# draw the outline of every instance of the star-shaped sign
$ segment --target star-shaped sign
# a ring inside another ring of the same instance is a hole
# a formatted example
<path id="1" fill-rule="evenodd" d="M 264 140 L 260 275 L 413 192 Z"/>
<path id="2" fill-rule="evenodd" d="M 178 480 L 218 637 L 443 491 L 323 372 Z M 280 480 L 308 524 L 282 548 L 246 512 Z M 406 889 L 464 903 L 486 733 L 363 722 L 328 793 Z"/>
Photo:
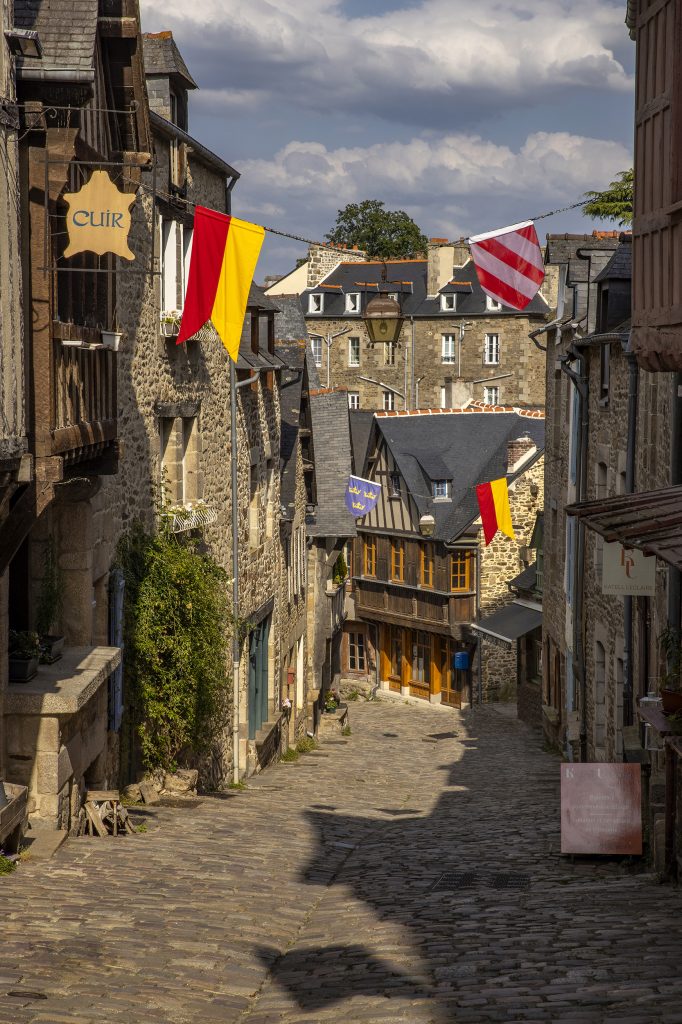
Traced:
<path id="1" fill-rule="evenodd" d="M 134 260 L 135 256 L 128 246 L 128 237 L 131 225 L 131 208 L 136 200 L 136 194 L 124 193 L 119 190 L 105 171 L 95 170 L 87 183 L 78 193 L 66 193 L 63 197 L 69 208 L 66 218 L 69 244 L 64 253 L 65 258 L 86 251 L 91 251 L 98 255 L 112 253 L 128 260 Z"/>

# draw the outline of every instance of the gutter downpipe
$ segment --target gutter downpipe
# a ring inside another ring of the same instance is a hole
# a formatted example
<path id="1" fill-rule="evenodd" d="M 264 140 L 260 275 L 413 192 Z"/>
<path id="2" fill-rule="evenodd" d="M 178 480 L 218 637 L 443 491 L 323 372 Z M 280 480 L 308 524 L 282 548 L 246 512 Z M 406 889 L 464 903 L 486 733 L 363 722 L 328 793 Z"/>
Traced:
<path id="1" fill-rule="evenodd" d="M 671 447 L 671 458 L 670 483 L 674 486 L 682 483 L 682 373 L 676 372 L 673 377 Z M 679 569 L 670 566 L 668 577 L 668 606 L 667 611 L 668 625 L 675 629 L 679 629 L 682 610 L 682 575 Z"/>
<path id="2" fill-rule="evenodd" d="M 239 521 L 238 508 L 238 462 L 237 439 L 237 389 L 252 383 L 259 378 L 260 370 L 256 370 L 247 380 L 237 382 L 235 362 L 230 358 L 230 412 L 231 514 L 232 540 L 232 614 L 233 618 L 232 629 L 232 661 L 233 717 L 232 742 L 233 746 L 233 783 L 240 783 L 239 766 L 239 740 L 240 718 L 239 682 L 240 657 L 239 614 L 239 590 L 238 525 Z"/>
<path id="3" fill-rule="evenodd" d="M 231 215 L 232 209 L 232 192 L 236 184 L 239 179 L 239 175 L 235 175 L 226 182 L 225 193 L 225 211 L 227 215 Z"/>
<path id="4" fill-rule="evenodd" d="M 625 486 L 625 494 L 634 493 L 635 477 L 635 465 L 639 377 L 639 367 L 634 353 L 628 350 L 625 354 L 628 364 L 628 417 Z M 623 725 L 627 727 L 633 725 L 633 596 L 624 596 L 624 690 L 623 694 L 624 714 Z"/>
<path id="5" fill-rule="evenodd" d="M 583 573 L 585 538 L 585 527 L 581 517 L 577 523 L 576 549 L 574 554 L 573 575 L 573 613 L 572 620 L 574 677 L 578 682 L 578 689 L 580 701 L 580 760 L 584 762 L 587 758 L 587 731 L 586 680 L 583 635 Z M 589 390 L 588 379 L 585 375 L 585 355 L 570 345 L 567 355 L 579 363 L 578 372 L 574 371 L 566 364 L 562 364 L 562 370 L 572 381 L 579 395 L 578 412 L 580 430 L 580 441 L 577 456 L 576 487 L 576 502 L 584 500 L 587 481 L 587 454 L 589 419 L 589 408 L 588 404 Z"/>
<path id="6" fill-rule="evenodd" d="M 415 409 L 415 330 L 414 315 L 410 315 L 411 331 L 411 375 L 410 398 L 410 407 Z"/>

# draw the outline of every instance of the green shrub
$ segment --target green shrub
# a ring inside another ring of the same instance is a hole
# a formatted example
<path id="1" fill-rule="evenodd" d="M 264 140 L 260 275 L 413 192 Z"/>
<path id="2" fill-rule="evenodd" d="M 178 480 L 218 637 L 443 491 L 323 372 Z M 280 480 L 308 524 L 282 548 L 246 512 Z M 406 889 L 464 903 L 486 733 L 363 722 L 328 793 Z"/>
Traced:
<path id="1" fill-rule="evenodd" d="M 314 738 L 306 736 L 298 741 L 296 745 L 296 750 L 302 754 L 308 753 L 318 748 L 318 744 Z"/>
<path id="2" fill-rule="evenodd" d="M 0 876 L 8 875 L 16 870 L 17 863 L 0 854 Z"/>
<path id="3" fill-rule="evenodd" d="M 299 759 L 299 755 L 298 751 L 294 748 L 289 748 L 280 755 L 280 760 L 284 762 L 294 762 Z"/>
<path id="4" fill-rule="evenodd" d="M 149 535 L 138 525 L 121 541 L 119 557 L 126 581 L 124 626 L 126 691 L 140 743 L 144 767 L 150 771 L 175 771 L 179 762 L 206 753 L 228 720 L 229 710 L 228 629 L 232 624 L 227 598 L 228 584 L 226 573 L 206 554 L 199 551 L 196 539 L 181 539 L 163 528 L 157 535 Z"/>
<path id="5" fill-rule="evenodd" d="M 343 727 L 342 731 L 342 735 L 345 736 L 350 736 L 352 731 L 350 726 L 348 725 L 347 725 Z"/>

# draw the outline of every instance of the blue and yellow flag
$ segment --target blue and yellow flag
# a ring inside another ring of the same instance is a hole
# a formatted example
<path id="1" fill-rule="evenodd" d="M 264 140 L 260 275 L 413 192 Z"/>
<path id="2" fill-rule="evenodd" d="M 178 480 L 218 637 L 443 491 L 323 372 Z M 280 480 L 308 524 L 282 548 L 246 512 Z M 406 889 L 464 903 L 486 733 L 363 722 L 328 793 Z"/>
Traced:
<path id="1" fill-rule="evenodd" d="M 362 517 L 372 510 L 376 506 L 382 488 L 379 484 L 351 475 L 346 490 L 345 498 L 346 506 L 354 517 Z"/>

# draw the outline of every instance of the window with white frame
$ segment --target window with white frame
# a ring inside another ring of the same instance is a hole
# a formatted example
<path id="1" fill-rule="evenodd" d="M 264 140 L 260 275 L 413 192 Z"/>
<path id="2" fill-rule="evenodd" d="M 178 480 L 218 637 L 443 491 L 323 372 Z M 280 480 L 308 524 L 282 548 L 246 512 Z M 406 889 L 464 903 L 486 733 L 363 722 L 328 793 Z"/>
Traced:
<path id="1" fill-rule="evenodd" d="M 365 653 L 364 634 L 360 632 L 349 632 L 349 670 L 362 672 L 366 670 Z"/>
<path id="2" fill-rule="evenodd" d="M 398 293 L 387 293 L 387 297 L 392 300 L 398 302 Z"/>
<path id="3" fill-rule="evenodd" d="M 442 363 L 453 364 L 455 363 L 455 334 L 442 334 Z"/>
<path id="4" fill-rule="evenodd" d="M 321 367 L 322 363 L 322 337 L 312 337 L 310 343 L 314 361 L 316 367 Z"/>
<path id="5" fill-rule="evenodd" d="M 456 311 L 456 293 L 448 293 L 446 294 L 441 294 L 440 301 L 440 305 L 441 311 Z"/>
<path id="6" fill-rule="evenodd" d="M 499 334 L 493 333 L 485 334 L 484 349 L 484 357 L 483 361 L 485 365 L 495 365 L 499 364 L 500 358 L 500 341 Z"/>
<path id="7" fill-rule="evenodd" d="M 384 365 L 395 365 L 395 361 L 397 344 L 396 342 L 389 342 L 384 344 Z"/>
<path id="8" fill-rule="evenodd" d="M 434 499 L 439 500 L 447 500 L 450 496 L 449 482 L 446 478 L 432 481 L 432 494 Z"/>
<path id="9" fill-rule="evenodd" d="M 309 295 L 309 304 L 308 313 L 322 313 L 324 310 L 324 295 L 321 293 L 313 293 Z"/>
<path id="10" fill-rule="evenodd" d="M 349 337 L 348 342 L 348 365 L 352 367 L 360 367 L 360 337 Z"/>
<path id="11" fill-rule="evenodd" d="M 182 257 L 181 277 L 182 291 L 182 304 L 184 307 L 184 300 L 186 295 L 191 257 L 193 237 L 193 227 L 189 225 L 181 225 L 182 237 L 182 245 L 181 249 Z"/>
<path id="12" fill-rule="evenodd" d="M 483 386 L 483 400 L 484 404 L 495 405 L 499 404 L 500 390 L 498 386 Z"/>
<path id="13" fill-rule="evenodd" d="M 393 392 L 385 390 L 383 393 L 383 409 L 386 411 L 390 411 L 394 410 L 395 402 L 395 397 Z"/>
<path id="14" fill-rule="evenodd" d="M 178 223 L 170 219 L 162 218 L 160 222 L 161 244 L 161 308 L 164 313 L 178 309 L 178 262 L 177 255 Z"/>
<path id="15" fill-rule="evenodd" d="M 486 297 L 486 311 L 500 311 L 502 308 L 502 304 L 490 296 L 488 294 Z"/>
<path id="16" fill-rule="evenodd" d="M 360 394 L 357 392 L 349 392 L 348 397 L 349 409 L 360 409 Z"/>
<path id="17" fill-rule="evenodd" d="M 345 309 L 347 313 L 360 313 L 360 293 L 347 293 L 345 297 Z"/>

